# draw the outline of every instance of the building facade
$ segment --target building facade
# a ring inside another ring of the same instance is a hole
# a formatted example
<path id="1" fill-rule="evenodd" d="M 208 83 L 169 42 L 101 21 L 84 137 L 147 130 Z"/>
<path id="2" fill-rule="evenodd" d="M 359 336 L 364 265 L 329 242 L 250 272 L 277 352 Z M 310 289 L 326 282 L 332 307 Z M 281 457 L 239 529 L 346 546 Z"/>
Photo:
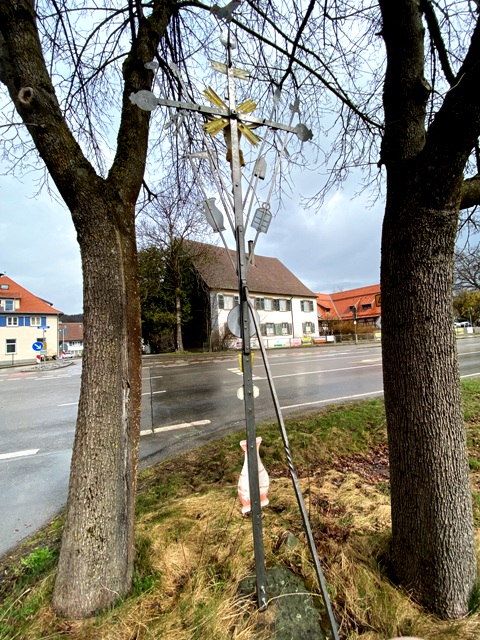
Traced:
<path id="1" fill-rule="evenodd" d="M 36 355 L 42 354 L 51 357 L 58 357 L 58 342 L 59 316 L 62 312 L 54 308 L 51 303 L 33 294 L 5 275 L 0 275 L 0 364 L 9 365 L 21 362 L 36 362 Z M 33 344 L 37 344 L 38 351 L 33 349 Z"/>
<path id="2" fill-rule="evenodd" d="M 277 259 L 263 256 L 252 256 L 248 269 L 247 278 L 250 299 L 260 326 L 260 335 L 252 338 L 252 346 L 256 347 L 256 340 L 261 339 L 267 348 L 290 346 L 298 346 L 304 343 L 311 343 L 313 338 L 318 335 L 316 295 Z M 192 260 L 207 304 L 201 309 L 200 298 L 192 306 L 196 326 L 203 325 L 204 344 L 210 349 L 240 347 L 241 343 L 235 329 L 235 315 L 239 305 L 238 282 L 235 268 L 237 257 L 235 251 L 209 245 L 201 245 L 202 249 Z"/>

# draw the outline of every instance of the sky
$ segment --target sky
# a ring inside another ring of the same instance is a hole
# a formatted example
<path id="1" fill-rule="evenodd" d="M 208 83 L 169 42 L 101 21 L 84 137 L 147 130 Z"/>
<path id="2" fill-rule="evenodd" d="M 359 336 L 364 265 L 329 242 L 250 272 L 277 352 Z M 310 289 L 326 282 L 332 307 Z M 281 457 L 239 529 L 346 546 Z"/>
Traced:
<path id="1" fill-rule="evenodd" d="M 330 193 L 319 213 L 304 209 L 295 198 L 295 192 L 290 200 L 284 200 L 285 207 L 278 212 L 272 221 L 268 234 L 260 234 L 256 248 L 256 254 L 279 258 L 311 291 L 326 293 L 379 283 L 380 241 L 383 205 L 380 200 L 371 208 L 366 195 L 354 196 L 357 180 L 353 175 L 345 189 Z M 52 198 L 45 190 L 38 195 L 36 185 L 28 176 L 20 180 L 4 174 L 0 180 L 0 271 L 34 294 L 52 303 L 55 308 L 67 314 L 82 313 L 82 279 L 80 257 L 75 230 L 68 210 Z M 302 181 L 315 179 L 313 172 L 306 177 L 300 174 L 294 182 L 298 194 L 306 192 Z M 234 248 L 233 237 L 227 237 L 228 246 Z M 245 236 L 252 240 L 255 233 L 250 229 Z"/>

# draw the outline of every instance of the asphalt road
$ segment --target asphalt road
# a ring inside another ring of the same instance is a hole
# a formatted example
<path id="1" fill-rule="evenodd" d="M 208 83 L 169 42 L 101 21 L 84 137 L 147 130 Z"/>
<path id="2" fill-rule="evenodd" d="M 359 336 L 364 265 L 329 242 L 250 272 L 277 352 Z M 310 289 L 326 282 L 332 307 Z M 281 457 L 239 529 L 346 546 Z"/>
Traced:
<path id="1" fill-rule="evenodd" d="M 0 499 L 0 556 L 52 518 L 65 505 L 80 381 L 81 363 L 77 361 L 63 368 L 43 371 L 0 370 L 0 481 L 2 488 Z M 149 356 L 144 359 L 143 374 L 143 397 L 140 456 L 143 467 L 200 445 L 224 434 L 242 430 L 244 426 L 244 404 L 236 395 L 243 382 L 236 355 L 229 357 L 165 362 L 165 358 Z M 371 397 L 382 394 L 381 354 L 379 345 L 352 345 L 309 349 L 269 351 L 269 360 L 282 410 L 286 413 L 311 410 L 335 402 Z M 255 353 L 254 382 L 260 392 L 254 406 L 257 420 L 273 417 L 274 411 L 260 354 Z M 469 338 L 458 341 L 462 377 L 480 376 L 480 339 Z"/>

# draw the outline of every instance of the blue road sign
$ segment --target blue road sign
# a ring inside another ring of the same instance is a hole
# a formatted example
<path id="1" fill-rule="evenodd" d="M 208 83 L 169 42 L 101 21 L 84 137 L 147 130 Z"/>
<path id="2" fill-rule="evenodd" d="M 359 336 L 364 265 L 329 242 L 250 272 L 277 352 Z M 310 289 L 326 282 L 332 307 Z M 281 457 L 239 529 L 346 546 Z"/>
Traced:
<path id="1" fill-rule="evenodd" d="M 37 326 L 37 329 L 41 330 L 45 330 L 50 329 L 50 326 Z"/>
<path id="2" fill-rule="evenodd" d="M 43 343 L 38 341 L 32 344 L 32 349 L 35 351 L 41 351 L 43 348 Z"/>

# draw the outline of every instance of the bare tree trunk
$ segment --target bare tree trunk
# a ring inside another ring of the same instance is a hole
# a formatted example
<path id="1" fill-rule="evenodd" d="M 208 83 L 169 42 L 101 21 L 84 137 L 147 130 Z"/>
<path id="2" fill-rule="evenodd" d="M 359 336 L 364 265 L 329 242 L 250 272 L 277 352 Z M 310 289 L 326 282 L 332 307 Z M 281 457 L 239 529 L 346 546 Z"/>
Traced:
<path id="1" fill-rule="evenodd" d="M 53 605 L 58 614 L 78 618 L 88 616 L 111 604 L 130 590 L 133 567 L 133 522 L 141 391 L 140 326 L 134 210 L 144 173 L 148 145 L 149 115 L 131 103 L 129 97 L 132 92 L 152 87 L 153 74 L 144 64 L 152 60 L 175 7 L 169 0 L 157 2 L 147 18 L 138 17 L 131 49 L 123 64 L 124 85 L 116 154 L 107 178 L 99 177 L 70 131 L 58 102 L 45 62 L 38 34 L 34 2 L 30 0 L 0 1 L 0 81 L 6 85 L 11 99 L 30 134 L 42 159 L 71 213 L 81 250 L 84 284 L 85 345 L 82 378 L 65 526 L 54 593 Z"/>
<path id="2" fill-rule="evenodd" d="M 74 618 L 84 617 L 110 605 L 130 588 L 134 555 L 134 509 L 141 392 L 140 319 L 136 267 L 135 235 L 123 235 L 112 220 L 110 205 L 96 201 L 97 225 L 87 228 L 78 236 L 81 248 L 84 283 L 84 310 L 85 344 L 81 390 L 71 468 L 66 520 L 52 606 L 64 615 Z M 133 208 L 124 214 L 133 221 Z M 110 237 L 107 249 L 103 240 Z"/>
<path id="3" fill-rule="evenodd" d="M 182 321 L 181 302 L 181 298 L 179 292 L 177 291 L 175 296 L 176 316 L 176 351 L 180 352 L 184 352 L 182 333 Z"/>
<path id="4" fill-rule="evenodd" d="M 388 0 L 379 0 L 383 18 L 382 33 L 387 49 L 387 69 L 384 88 L 385 130 L 380 161 L 387 167 L 387 201 L 383 228 L 381 269 L 383 373 L 391 474 L 392 536 L 393 566 L 397 579 L 433 612 L 444 618 L 455 618 L 467 614 L 470 596 L 476 582 L 476 561 L 471 494 L 452 311 L 453 256 L 465 165 L 474 146 L 478 128 L 478 54 L 480 43 L 478 28 L 454 89 L 447 92 L 441 107 L 427 130 L 425 126 L 430 88 L 425 78 L 424 24 L 421 3 L 415 0 L 392 3 Z"/>
<path id="5" fill-rule="evenodd" d="M 451 299 L 453 272 L 453 252 L 458 211 L 427 209 L 412 201 L 404 202 L 391 189 L 385 217 L 382 246 L 382 338 L 384 385 L 390 458 L 393 544 L 393 565 L 397 579 L 430 609 L 446 619 L 466 615 L 471 593 L 476 581 L 476 563 L 471 496 L 465 432 L 461 402 Z M 406 181 L 400 182 L 405 192 Z"/>

